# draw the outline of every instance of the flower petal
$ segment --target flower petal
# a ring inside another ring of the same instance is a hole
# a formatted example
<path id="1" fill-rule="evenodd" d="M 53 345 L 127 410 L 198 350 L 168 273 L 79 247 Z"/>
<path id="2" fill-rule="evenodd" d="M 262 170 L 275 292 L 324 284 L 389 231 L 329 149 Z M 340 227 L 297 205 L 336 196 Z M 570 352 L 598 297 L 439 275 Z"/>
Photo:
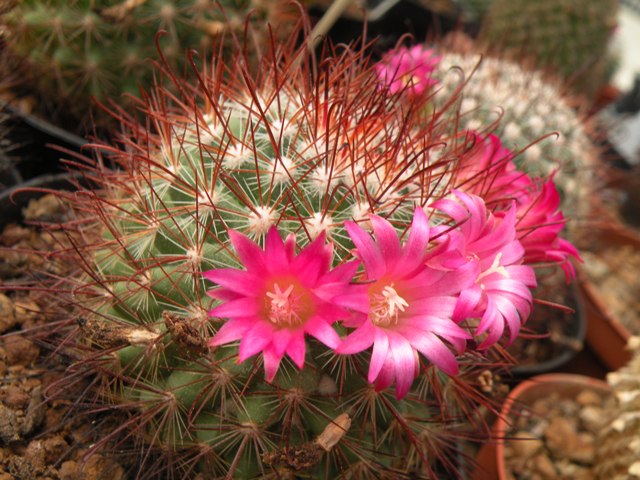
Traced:
<path id="1" fill-rule="evenodd" d="M 353 354 L 358 353 L 367 349 L 373 344 L 375 336 L 375 328 L 368 318 L 363 324 L 345 338 L 335 350 L 340 354 Z"/>
<path id="2" fill-rule="evenodd" d="M 386 332 L 380 328 L 375 328 L 375 339 L 373 345 L 373 351 L 371 356 L 368 374 L 368 383 L 374 383 L 385 363 L 387 359 L 389 348 L 389 340 Z"/>

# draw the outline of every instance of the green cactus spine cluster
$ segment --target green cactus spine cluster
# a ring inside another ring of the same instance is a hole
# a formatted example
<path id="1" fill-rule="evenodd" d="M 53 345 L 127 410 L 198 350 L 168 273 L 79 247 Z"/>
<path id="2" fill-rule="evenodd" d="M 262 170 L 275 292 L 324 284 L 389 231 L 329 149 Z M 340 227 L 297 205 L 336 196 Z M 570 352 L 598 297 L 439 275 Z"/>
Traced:
<path id="1" fill-rule="evenodd" d="M 618 0 L 557 0 L 533 1 L 493 0 L 483 20 L 479 40 L 502 54 L 509 54 L 519 59 L 524 58 L 533 60 L 537 67 L 551 70 L 570 82 L 578 91 L 593 95 L 596 90 L 606 82 L 612 62 L 608 53 L 609 42 L 617 21 L 616 15 L 618 4 Z"/>
<path id="2" fill-rule="evenodd" d="M 272 2 L 241 0 L 27 0 L 19 2 L 0 18 L 7 68 L 20 68 L 27 89 L 37 94 L 39 104 L 48 105 L 48 113 L 86 119 L 93 97 L 102 102 L 112 99 L 121 105 L 125 94 L 139 95 L 140 86 L 149 87 L 153 80 L 152 58 L 158 59 L 155 37 L 160 29 L 167 32 L 160 40 L 164 56 L 177 73 L 184 70 L 185 50 L 196 49 L 205 55 L 214 49 L 214 40 L 224 35 L 229 39 L 233 34 L 242 37 L 246 15 L 253 11 L 251 18 L 257 27 L 252 31 L 267 35 L 266 22 L 272 22 L 274 30 L 279 23 L 283 29 L 291 26 L 297 8 L 278 0 Z"/>
<path id="3" fill-rule="evenodd" d="M 451 469 L 450 447 L 465 416 L 474 417 L 482 376 L 491 362 L 472 353 L 460 359 L 461 374 L 451 380 L 428 363 L 412 391 L 400 402 L 390 390 L 377 391 L 366 381 L 367 355 L 333 356 L 311 339 L 303 371 L 284 360 L 273 383 L 264 382 L 259 356 L 238 364 L 236 346 L 209 348 L 208 341 L 221 324 L 206 315 L 212 304 L 202 272 L 213 268 L 242 267 L 228 240 L 231 227 L 260 242 L 271 225 L 294 237 L 302 247 L 323 233 L 335 246 L 334 262 L 341 263 L 353 248 L 344 229 L 344 220 L 365 220 L 370 212 L 384 215 L 401 233 L 409 227 L 413 208 L 444 196 L 456 163 L 469 149 L 459 135 L 450 136 L 450 123 L 444 114 L 418 119 L 427 109 L 409 105 L 378 88 L 375 73 L 359 55 L 347 51 L 333 61 L 309 65 L 304 47 L 293 55 L 274 49 L 276 59 L 264 58 L 254 84 L 242 58 L 216 64 L 197 87 L 182 84 L 180 100 L 158 87 L 144 105 L 150 126 L 139 125 L 124 133 L 119 148 L 103 147 L 118 169 L 108 169 L 100 159 L 85 166 L 87 180 L 102 185 L 100 190 L 85 190 L 67 197 L 76 214 L 64 228 L 73 246 L 60 252 L 60 261 L 78 271 L 69 271 L 65 287 L 53 290 L 67 311 L 70 304 L 81 327 L 71 326 L 63 347 L 78 359 L 72 370 L 99 380 L 101 401 L 129 414 L 125 432 L 134 432 L 146 449 L 158 451 L 167 459 L 166 470 L 142 467 L 137 478 L 190 478 L 201 472 L 208 478 L 278 478 L 299 475 L 315 478 L 433 478 L 438 458 Z M 441 145 L 437 156 L 427 153 Z"/>

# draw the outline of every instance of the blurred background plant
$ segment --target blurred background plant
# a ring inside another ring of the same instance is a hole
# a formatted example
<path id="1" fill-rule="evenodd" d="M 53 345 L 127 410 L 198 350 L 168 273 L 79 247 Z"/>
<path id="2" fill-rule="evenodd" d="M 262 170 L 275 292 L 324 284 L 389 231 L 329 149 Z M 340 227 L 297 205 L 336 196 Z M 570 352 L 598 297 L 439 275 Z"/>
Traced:
<path id="1" fill-rule="evenodd" d="M 120 105 L 130 105 L 124 95 L 139 96 L 140 87 L 147 88 L 153 83 L 153 59 L 158 60 L 156 38 L 159 30 L 166 32 L 158 39 L 163 55 L 178 74 L 192 70 L 185 60 L 185 52 L 195 48 L 199 53 L 198 61 L 204 61 L 210 53 L 224 53 L 234 41 L 243 36 L 246 21 L 252 24 L 252 43 L 262 44 L 272 36 L 287 35 L 300 16 L 300 7 L 284 0 L 124 0 L 120 1 L 82 0 L 26 0 L 5 2 L 0 19 L 2 41 L 3 75 L 13 74 L 20 80 L 10 93 L 15 96 L 29 95 L 36 98 L 31 102 L 35 112 L 73 132 L 84 134 L 94 121 L 100 124 L 109 117 L 92 106 L 92 97 L 101 102 L 113 101 Z M 213 39 L 225 37 L 225 43 L 217 43 L 220 52 L 212 52 Z"/>

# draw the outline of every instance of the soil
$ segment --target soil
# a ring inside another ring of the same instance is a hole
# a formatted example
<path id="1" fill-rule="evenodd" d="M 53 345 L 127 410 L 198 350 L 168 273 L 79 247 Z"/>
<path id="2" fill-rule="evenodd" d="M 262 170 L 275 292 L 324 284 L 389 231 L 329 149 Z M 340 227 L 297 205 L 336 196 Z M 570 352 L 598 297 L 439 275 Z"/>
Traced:
<path id="1" fill-rule="evenodd" d="M 125 467 L 110 457 L 92 448 L 97 439 L 101 438 L 110 420 L 98 416 L 90 417 L 78 414 L 74 399 L 80 398 L 85 385 L 79 383 L 61 395 L 50 395 L 65 375 L 64 368 L 38 340 L 35 334 L 47 321 L 46 308 L 37 292 L 24 290 L 20 287 L 30 281 L 34 272 L 62 273 L 53 271 L 43 255 L 35 252 L 49 251 L 62 239 L 41 231 L 35 226 L 11 224 L 4 227 L 0 236 L 0 373 L 2 380 L 0 384 L 0 480 L 23 479 L 82 480 L 119 480 L 125 478 Z M 63 214 L 53 197 L 44 197 L 40 200 L 33 201 L 24 212 L 24 218 L 30 220 L 59 218 Z"/>
<path id="2" fill-rule="evenodd" d="M 605 410 L 613 398 L 609 396 L 604 397 L 593 391 L 585 389 L 574 398 L 562 398 L 555 392 L 548 396 L 537 401 L 529 408 L 519 407 L 504 449 L 508 480 L 590 480 L 598 478 L 592 470 L 599 431 L 608 423 Z"/>

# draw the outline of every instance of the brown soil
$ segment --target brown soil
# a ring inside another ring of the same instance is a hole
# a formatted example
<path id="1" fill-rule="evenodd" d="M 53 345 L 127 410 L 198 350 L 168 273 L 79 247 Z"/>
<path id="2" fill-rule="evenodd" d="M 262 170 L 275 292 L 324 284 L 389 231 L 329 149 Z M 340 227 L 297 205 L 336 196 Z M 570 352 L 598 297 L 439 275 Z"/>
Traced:
<path id="1" fill-rule="evenodd" d="M 521 408 L 508 436 L 504 451 L 507 479 L 520 480 L 593 480 L 598 477 L 592 470 L 597 442 L 598 434 L 607 421 L 606 411 L 607 403 L 614 400 L 610 397 L 605 398 L 590 390 L 584 390 L 574 398 L 561 398 L 555 393 L 537 401 L 529 409 Z"/>
<path id="2" fill-rule="evenodd" d="M 5 227 L 0 235 L 0 373 L 2 380 L 0 384 L 0 480 L 21 479 L 84 480 L 119 480 L 125 478 L 125 469 L 116 461 L 103 454 L 92 450 L 92 445 L 103 436 L 98 428 L 106 422 L 103 418 L 78 415 L 74 401 L 82 396 L 83 385 L 79 382 L 74 389 L 64 391 L 64 395 L 51 395 L 65 374 L 63 365 L 54 360 L 54 356 L 38 342 L 38 334 L 47 321 L 46 308 L 37 292 L 24 290 L 20 287 L 31 280 L 35 272 L 56 274 L 55 269 L 40 252 L 50 251 L 61 239 L 32 226 L 11 224 Z M 23 213 L 28 220 L 46 219 L 50 220 L 63 215 L 56 201 L 49 196 L 33 203 Z"/>

